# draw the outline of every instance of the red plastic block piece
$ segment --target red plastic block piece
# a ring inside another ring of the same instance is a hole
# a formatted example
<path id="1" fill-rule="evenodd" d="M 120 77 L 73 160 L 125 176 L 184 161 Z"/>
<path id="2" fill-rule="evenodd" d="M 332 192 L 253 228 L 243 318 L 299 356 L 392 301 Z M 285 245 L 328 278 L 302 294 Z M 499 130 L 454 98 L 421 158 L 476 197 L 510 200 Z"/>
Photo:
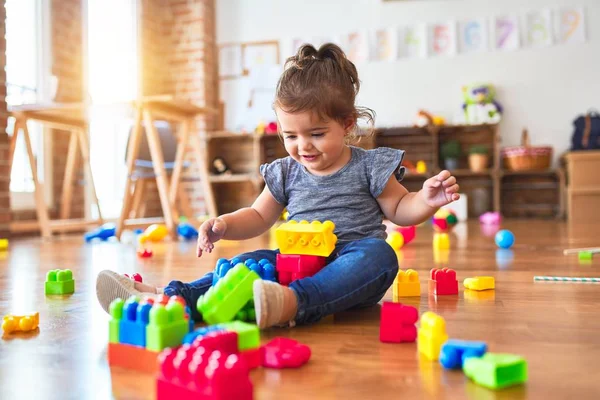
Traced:
<path id="1" fill-rule="evenodd" d="M 275 368 L 281 369 L 284 368 L 297 368 L 308 362 L 311 356 L 311 352 L 310 347 L 291 339 L 281 337 L 277 337 L 262 347 L 262 367 Z"/>
<path id="2" fill-rule="evenodd" d="M 194 340 L 192 347 L 204 347 L 209 351 L 219 350 L 224 354 L 239 354 L 238 343 L 238 336 L 237 332 L 225 331 L 215 331 L 204 336 L 200 336 Z"/>
<path id="3" fill-rule="evenodd" d="M 381 311 L 380 334 L 380 341 L 388 343 L 415 342 L 417 335 L 417 330 L 415 325 L 418 319 L 418 310 L 414 307 L 391 302 L 384 302 Z"/>
<path id="4" fill-rule="evenodd" d="M 147 350 L 143 347 L 135 346 L 127 344 L 115 343 L 109 343 L 107 353 L 109 365 L 112 367 L 120 367 L 133 370 L 144 373 L 150 373 L 154 374 L 158 371 L 157 364 L 158 352 Z"/>
<path id="5" fill-rule="evenodd" d="M 441 269 L 433 268 L 430 273 L 429 292 L 438 295 L 454 295 L 458 294 L 458 282 L 456 277 L 456 273 L 453 269 L 445 268 Z"/>
<path id="6" fill-rule="evenodd" d="M 326 257 L 310 255 L 278 254 L 276 262 L 276 269 L 278 272 L 278 279 L 280 284 L 286 286 L 293 281 L 307 277 L 312 276 L 321 270 L 326 264 Z"/>
<path id="7" fill-rule="evenodd" d="M 262 363 L 262 351 L 260 347 L 255 349 L 251 349 L 242 351 L 237 354 L 246 362 L 249 369 L 254 369 L 260 367 Z"/>
<path id="8" fill-rule="evenodd" d="M 143 282 L 142 276 L 138 273 L 134 273 L 134 274 L 130 276 L 129 274 L 125 274 L 123 275 L 137 282 Z"/>
<path id="9" fill-rule="evenodd" d="M 209 400 L 227 400 L 231 399 L 252 400 L 253 396 L 253 388 L 249 376 L 249 370 L 244 360 L 234 354 L 226 355 L 219 351 L 210 351 L 201 346 L 196 348 L 189 345 L 184 345 L 176 350 L 172 349 L 165 349 L 159 356 L 160 371 L 157 380 L 157 400 L 171 399 L 184 400 L 192 399 Z"/>
<path id="10" fill-rule="evenodd" d="M 137 252 L 138 257 L 143 258 L 148 258 L 152 257 L 153 253 L 151 249 L 143 248 L 145 249 L 138 249 Z"/>

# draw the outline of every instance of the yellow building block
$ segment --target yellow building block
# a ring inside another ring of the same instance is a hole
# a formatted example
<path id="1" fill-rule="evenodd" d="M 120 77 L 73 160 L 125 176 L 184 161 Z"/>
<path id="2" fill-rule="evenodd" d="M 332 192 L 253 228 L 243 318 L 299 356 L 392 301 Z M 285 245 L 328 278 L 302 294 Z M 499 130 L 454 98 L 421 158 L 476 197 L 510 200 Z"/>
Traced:
<path id="1" fill-rule="evenodd" d="M 495 289 L 495 281 L 494 277 L 486 276 L 478 276 L 471 278 L 466 278 L 463 283 L 464 287 L 467 289 L 480 291 L 484 290 Z"/>
<path id="2" fill-rule="evenodd" d="M 293 220 L 282 224 L 276 229 L 276 240 L 281 254 L 311 255 L 327 257 L 331 254 L 335 247 L 337 240 L 337 236 L 333 233 L 335 226 L 332 221 L 326 221 L 322 223 L 318 221 L 309 222 L 304 220 L 299 222 Z"/>
<path id="3" fill-rule="evenodd" d="M 421 291 L 419 278 L 418 274 L 415 270 L 409 269 L 405 271 L 399 270 L 393 284 L 393 301 L 398 303 L 400 297 L 417 297 L 421 295 Z"/>
<path id="4" fill-rule="evenodd" d="M 8 249 L 9 242 L 8 239 L 2 239 L 4 238 L 0 239 L 0 250 L 4 250 Z"/>
<path id="5" fill-rule="evenodd" d="M 11 315 L 7 315 L 3 317 L 2 325 L 2 329 L 5 333 L 20 332 L 18 331 L 25 332 L 35 330 L 39 325 L 39 313 L 37 312 L 35 313 L 21 316 Z"/>
<path id="6" fill-rule="evenodd" d="M 420 327 L 418 331 L 418 351 L 426 358 L 432 361 L 438 360 L 442 345 L 448 340 L 448 336 L 446 332 L 445 321 L 442 317 L 432 312 L 428 311 L 421 316 L 420 323 Z"/>
<path id="7" fill-rule="evenodd" d="M 433 247 L 434 249 L 443 250 L 448 250 L 450 247 L 450 242 L 449 235 L 446 233 L 436 233 L 434 234 L 433 243 Z"/>

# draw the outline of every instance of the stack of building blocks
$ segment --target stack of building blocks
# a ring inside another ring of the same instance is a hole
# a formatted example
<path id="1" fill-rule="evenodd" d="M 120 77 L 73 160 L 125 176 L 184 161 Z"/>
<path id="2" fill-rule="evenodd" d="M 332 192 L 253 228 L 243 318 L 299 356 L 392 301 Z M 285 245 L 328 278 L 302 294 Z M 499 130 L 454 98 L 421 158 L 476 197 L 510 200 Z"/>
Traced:
<path id="1" fill-rule="evenodd" d="M 293 281 L 315 275 L 326 265 L 326 259 L 333 251 L 337 242 L 337 237 L 334 233 L 335 225 L 330 221 L 321 222 L 317 221 L 302 221 L 298 222 L 292 220 L 279 226 L 275 233 L 276 239 L 280 252 L 277 256 L 276 266 L 280 284 L 287 286 Z"/>
<path id="2" fill-rule="evenodd" d="M 399 302 L 399 298 L 404 297 L 419 297 L 421 294 L 421 290 L 419 276 L 415 270 L 409 269 L 405 271 L 399 270 L 393 284 L 393 302 Z"/>
<path id="3" fill-rule="evenodd" d="M 433 294 L 437 296 L 442 295 L 458 295 L 458 282 L 456 278 L 456 273 L 453 269 L 445 268 L 441 269 L 433 268 L 430 272 L 429 289 L 429 293 Z"/>
<path id="4" fill-rule="evenodd" d="M 428 311 L 421 316 L 420 323 L 420 327 L 418 331 L 418 352 L 429 360 L 434 361 L 439 358 L 442 345 L 448 340 L 448 336 L 446 332 L 446 327 L 445 320 L 440 316 L 432 312 Z"/>
<path id="5" fill-rule="evenodd" d="M 262 362 L 263 367 L 279 369 L 288 368 L 297 368 L 308 362 L 311 356 L 311 348 L 292 339 L 281 337 L 277 337 L 272 340 L 261 348 Z"/>
<path id="6" fill-rule="evenodd" d="M 4 333 L 9 334 L 15 332 L 27 332 L 32 331 L 38 328 L 39 324 L 39 312 L 33 313 L 20 316 L 16 315 L 7 315 L 3 317 L 2 324 L 2 329 Z"/>
<path id="7" fill-rule="evenodd" d="M 502 389 L 508 387 L 525 383 L 527 380 L 527 362 L 520 356 L 509 354 L 503 354 L 487 353 L 480 358 L 476 357 L 467 358 L 464 362 L 463 367 L 464 374 L 476 383 L 490 389 Z"/>
<path id="8" fill-rule="evenodd" d="M 70 294 L 74 293 L 75 287 L 75 282 L 73 278 L 72 271 L 68 269 L 63 270 L 58 269 L 54 270 L 50 270 L 47 274 L 45 285 L 45 295 L 59 295 Z"/>
<path id="9" fill-rule="evenodd" d="M 466 289 L 480 291 L 487 290 L 491 290 L 495 289 L 495 281 L 494 277 L 486 276 L 479 276 L 471 278 L 466 278 L 463 283 L 463 284 Z"/>
<path id="10" fill-rule="evenodd" d="M 415 342 L 417 336 L 417 330 L 415 325 L 418 319 L 418 310 L 414 307 L 392 302 L 384 302 L 381 309 L 380 334 L 380 341 L 387 343 Z"/>
<path id="11" fill-rule="evenodd" d="M 444 343 L 441 349 L 440 356 L 440 363 L 447 369 L 461 369 L 468 358 L 473 357 L 481 357 L 487 352 L 487 344 L 483 342 L 468 341 L 451 339 Z"/>

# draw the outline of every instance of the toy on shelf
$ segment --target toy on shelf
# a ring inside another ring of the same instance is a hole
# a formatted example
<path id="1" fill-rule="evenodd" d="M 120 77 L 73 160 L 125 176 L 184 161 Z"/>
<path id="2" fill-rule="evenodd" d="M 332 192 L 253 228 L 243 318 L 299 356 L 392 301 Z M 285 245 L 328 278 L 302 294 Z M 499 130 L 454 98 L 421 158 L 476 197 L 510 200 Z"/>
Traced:
<path id="1" fill-rule="evenodd" d="M 525 383 L 527 380 L 527 362 L 520 356 L 509 354 L 487 353 L 480 358 L 474 357 L 466 359 L 463 366 L 463 370 L 466 376 L 473 380 L 477 384 L 490 389 L 502 389 L 508 387 Z"/>
<path id="2" fill-rule="evenodd" d="M 0 251 L 3 251 L 8 249 L 9 244 L 9 240 L 7 239 L 2 238 L 1 240 L 0 238 Z"/>
<path id="3" fill-rule="evenodd" d="M 61 295 L 70 294 L 74 293 L 75 287 L 75 282 L 73 278 L 72 272 L 69 268 L 64 270 L 56 269 L 57 270 L 52 270 L 47 273 L 45 285 L 45 295 Z"/>
<path id="4" fill-rule="evenodd" d="M 490 225 L 497 225 L 501 223 L 501 216 L 499 212 L 486 212 L 479 217 L 479 220 L 481 224 Z"/>
<path id="5" fill-rule="evenodd" d="M 310 347 L 291 339 L 282 337 L 276 337 L 266 344 L 262 346 L 262 363 L 260 364 L 264 367 L 280 369 L 287 368 L 297 368 L 308 362 L 311 356 L 311 351 Z"/>
<path id="6" fill-rule="evenodd" d="M 137 250 L 137 254 L 139 258 L 149 258 L 153 256 L 153 253 L 151 249 L 146 248 L 142 248 Z"/>
<path id="7" fill-rule="evenodd" d="M 427 172 L 427 166 L 424 160 L 418 160 L 416 166 L 416 172 L 419 174 L 426 174 Z"/>
<path id="8" fill-rule="evenodd" d="M 140 235 L 139 240 L 140 243 L 144 243 L 148 241 L 154 242 L 158 242 L 163 240 L 168 234 L 168 230 L 166 226 L 162 224 L 152 224 Z"/>
<path id="9" fill-rule="evenodd" d="M 213 159 L 212 164 L 212 170 L 213 174 L 218 175 L 223 175 L 225 176 L 232 175 L 232 172 L 223 157 L 219 156 L 218 156 Z"/>
<path id="10" fill-rule="evenodd" d="M 442 317 L 430 311 L 426 311 L 420 318 L 420 327 L 418 331 L 418 340 L 417 342 L 418 352 L 430 361 L 434 361 L 439 358 L 441 347 L 448 339 L 445 321 Z"/>
<path id="11" fill-rule="evenodd" d="M 444 125 L 445 121 L 444 117 L 438 115 L 434 115 L 424 110 L 419 110 L 415 119 L 413 126 L 417 127 L 421 127 L 421 128 L 433 125 L 438 126 Z"/>
<path id="12" fill-rule="evenodd" d="M 462 87 L 464 101 L 463 108 L 465 120 L 467 124 L 497 124 L 501 121 L 502 108 L 499 103 L 495 100 L 495 89 L 493 85 L 489 84 L 475 84 Z"/>
<path id="13" fill-rule="evenodd" d="M 442 295 L 454 295 L 458 294 L 458 282 L 456 278 L 456 274 L 455 270 L 447 268 L 440 269 L 434 268 L 430 271 L 429 292 L 437 296 Z"/>
<path id="14" fill-rule="evenodd" d="M 130 276 L 129 274 L 125 274 L 123 275 L 137 282 L 143 283 L 143 279 L 142 277 L 139 273 L 135 273 Z"/>
<path id="15" fill-rule="evenodd" d="M 266 125 L 265 130 L 265 134 L 277 134 L 278 132 L 278 127 L 276 122 L 270 122 Z"/>
<path id="16" fill-rule="evenodd" d="M 511 231 L 507 230 L 501 230 L 496 233 L 495 238 L 495 242 L 497 246 L 504 249 L 508 249 L 512 247 L 514 243 L 515 239 L 514 235 Z"/>
<path id="17" fill-rule="evenodd" d="M 440 251 L 449 250 L 450 248 L 450 241 L 448 233 L 441 233 L 435 232 L 437 233 L 434 233 L 433 241 L 433 245 L 434 251 Z"/>
<path id="18" fill-rule="evenodd" d="M 399 227 L 395 228 L 387 237 L 386 242 L 395 250 L 399 250 L 405 245 L 409 244 L 415 238 L 416 232 L 416 226 L 410 226 L 406 227 Z"/>
<path id="19" fill-rule="evenodd" d="M 458 340 L 451 339 L 444 343 L 441 349 L 440 356 L 440 362 L 445 369 L 457 369 L 463 367 L 465 360 L 472 357 L 481 357 L 487 352 L 487 344 L 483 342 L 479 342 Z"/>
<path id="20" fill-rule="evenodd" d="M 183 239 L 188 240 L 193 239 L 198 237 L 198 232 L 196 228 L 192 225 L 186 222 L 183 222 L 178 225 L 177 230 L 178 236 L 182 237 Z"/>
<path id="21" fill-rule="evenodd" d="M 96 229 L 85 234 L 84 239 L 87 243 L 95 239 L 102 240 L 100 241 L 105 241 L 114 236 L 116 231 L 116 225 L 112 223 L 107 223 Z"/>
<path id="22" fill-rule="evenodd" d="M 418 320 L 418 312 L 416 308 L 411 306 L 390 302 L 384 302 L 381 309 L 380 334 L 380 341 L 387 343 L 415 342 L 417 336 L 417 330 L 415 325 Z"/>
<path id="23" fill-rule="evenodd" d="M 27 332 L 32 331 L 38 328 L 39 324 L 39 312 L 33 313 L 20 316 L 14 315 L 7 315 L 3 317 L 2 324 L 2 328 L 3 332 L 9 334 L 15 332 Z"/>
<path id="24" fill-rule="evenodd" d="M 299 222 L 292 220 L 280 225 L 275 232 L 276 238 L 281 254 L 295 254 L 310 255 L 328 257 L 334 249 L 337 242 L 337 236 L 333 233 L 336 225 L 330 221 L 323 222 L 317 221 L 308 222 L 303 220 Z"/>
<path id="25" fill-rule="evenodd" d="M 443 233 L 451 231 L 453 227 L 457 224 L 458 220 L 455 213 L 451 210 L 442 208 L 436 212 L 432 218 L 432 222 L 433 226 L 435 232 Z"/>
<path id="26" fill-rule="evenodd" d="M 479 276 L 471 278 L 466 278 L 463 283 L 463 284 L 466 289 L 480 291 L 487 290 L 491 290 L 495 289 L 495 281 L 494 277 L 486 276 Z"/>
<path id="27" fill-rule="evenodd" d="M 315 275 L 318 272 L 326 266 L 326 257 L 310 255 L 280 254 L 277 254 L 276 267 L 278 274 L 278 280 L 281 285 L 287 286 L 292 282 L 296 280 Z"/>
<path id="28" fill-rule="evenodd" d="M 393 284 L 393 302 L 399 302 L 399 297 L 417 297 L 421 295 L 421 290 L 419 276 L 415 270 L 409 269 L 405 271 L 399 270 Z"/>

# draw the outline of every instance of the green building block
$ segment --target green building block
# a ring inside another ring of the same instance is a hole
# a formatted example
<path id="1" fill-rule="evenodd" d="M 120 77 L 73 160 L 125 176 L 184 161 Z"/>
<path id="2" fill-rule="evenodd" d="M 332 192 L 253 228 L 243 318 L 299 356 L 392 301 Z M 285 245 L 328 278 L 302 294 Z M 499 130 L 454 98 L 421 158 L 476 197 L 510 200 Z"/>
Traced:
<path id="1" fill-rule="evenodd" d="M 109 343 L 119 343 L 119 333 L 120 321 L 123 315 L 124 301 L 119 298 L 111 302 L 109 309 L 109 311 L 111 318 L 109 322 Z"/>
<path id="2" fill-rule="evenodd" d="M 74 293 L 75 287 L 75 282 L 73 279 L 72 271 L 69 269 L 61 270 L 58 269 L 54 270 L 50 270 L 47 274 L 45 285 L 45 294 L 56 295 L 70 294 Z"/>
<path id="3" fill-rule="evenodd" d="M 483 357 L 479 358 L 474 357 L 468 358 L 464 361 L 463 370 L 465 374 L 476 383 L 490 389 L 500 389 L 524 383 L 527 381 L 527 362 L 521 357 L 516 355 L 508 354 L 486 353 Z"/>
<path id="4" fill-rule="evenodd" d="M 255 308 L 253 299 L 252 299 L 236 314 L 235 319 L 236 320 L 247 322 L 255 323 L 256 319 Z"/>
<path id="5" fill-rule="evenodd" d="M 168 347 L 176 347 L 182 344 L 183 338 L 189 331 L 189 322 L 185 317 L 185 311 L 183 306 L 177 302 L 171 302 L 166 307 L 161 304 L 155 304 L 150 311 L 149 318 L 149 323 L 146 328 L 146 349 L 153 351 L 160 351 Z"/>
<path id="6" fill-rule="evenodd" d="M 260 333 L 258 328 L 256 325 L 240 321 L 233 321 L 220 325 L 224 328 L 228 330 L 237 332 L 238 336 L 238 347 L 240 351 L 246 350 L 253 349 L 260 347 Z"/>
<path id="7" fill-rule="evenodd" d="M 203 295 L 197 300 L 197 308 L 206 323 L 212 325 L 232 321 L 236 315 L 253 297 L 253 292 L 252 287 L 254 281 L 260 279 L 259 275 L 244 265 L 240 263 L 233 268 Z"/>
<path id="8" fill-rule="evenodd" d="M 587 261 L 592 260 L 593 256 L 593 253 L 590 251 L 581 251 L 578 253 L 578 257 L 579 261 Z"/>

